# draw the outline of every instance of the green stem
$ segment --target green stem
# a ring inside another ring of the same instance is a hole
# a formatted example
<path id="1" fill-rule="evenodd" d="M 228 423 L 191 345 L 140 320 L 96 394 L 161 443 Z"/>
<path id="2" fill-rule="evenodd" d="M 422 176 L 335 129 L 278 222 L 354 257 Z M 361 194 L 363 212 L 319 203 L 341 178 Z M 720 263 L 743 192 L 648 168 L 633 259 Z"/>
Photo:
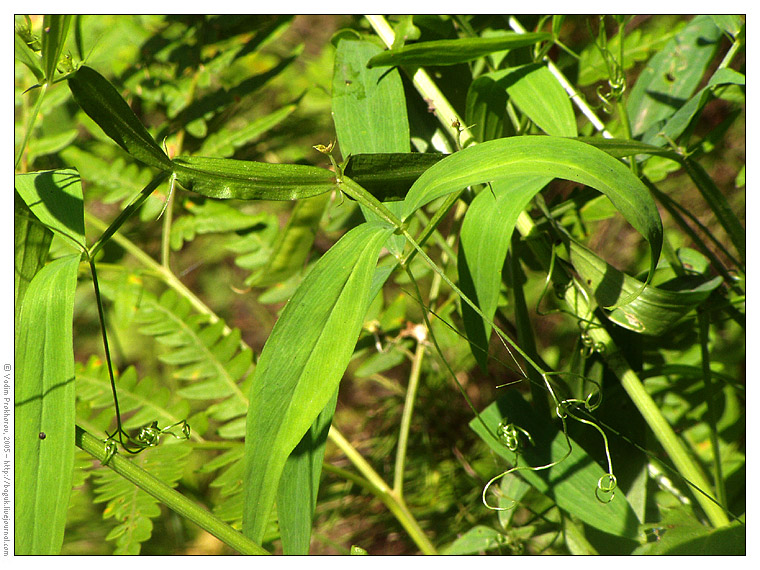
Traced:
<path id="1" fill-rule="evenodd" d="M 99 238 L 88 251 L 88 256 L 93 260 L 99 251 L 127 220 L 130 217 L 135 213 L 158 186 L 170 175 L 168 171 L 159 174 L 144 188 L 103 232 Z"/>
<path id="2" fill-rule="evenodd" d="M 229 546 L 242 554 L 257 555 L 270 554 L 266 550 L 237 531 L 200 506 L 193 502 L 146 471 L 134 464 L 117 452 L 108 462 L 108 467 L 169 507 L 181 516 L 190 520 Z M 106 460 L 105 443 L 76 425 L 76 445 L 83 450 L 102 462 Z"/>
<path id="3" fill-rule="evenodd" d="M 366 484 L 351 478 L 364 486 L 383 502 L 399 521 L 413 540 L 424 554 L 433 555 L 439 554 L 409 510 L 404 500 L 393 491 L 363 457 L 343 436 L 339 431 L 331 427 L 327 437 L 340 449 L 363 476 L 366 480 Z"/>
<path id="4" fill-rule="evenodd" d="M 403 488 L 405 461 L 406 454 L 411 421 L 422 364 L 425 352 L 425 348 L 422 339 L 418 339 L 417 346 L 412 363 L 412 365 L 402 415 L 395 463 L 393 489 L 394 493 L 401 499 L 403 496 Z"/>

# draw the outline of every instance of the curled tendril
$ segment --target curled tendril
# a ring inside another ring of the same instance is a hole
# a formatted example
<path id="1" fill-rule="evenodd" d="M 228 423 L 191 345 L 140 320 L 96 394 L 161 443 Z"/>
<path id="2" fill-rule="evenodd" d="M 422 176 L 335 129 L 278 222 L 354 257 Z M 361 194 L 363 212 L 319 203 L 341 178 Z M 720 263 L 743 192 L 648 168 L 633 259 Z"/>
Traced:
<path id="1" fill-rule="evenodd" d="M 612 473 L 606 473 L 599 478 L 595 492 L 597 499 L 601 502 L 606 504 L 610 502 L 614 499 L 617 482 L 615 475 Z"/>
<path id="2" fill-rule="evenodd" d="M 115 441 L 109 437 L 105 442 L 105 457 L 101 462 L 104 466 L 108 464 L 117 451 L 118 447 Z"/>
<path id="3" fill-rule="evenodd" d="M 498 425 L 497 431 L 497 435 L 500 441 L 511 451 L 517 453 L 522 446 L 519 437 L 519 433 L 522 433 L 533 446 L 533 439 L 528 431 L 505 420 Z"/>
<path id="4" fill-rule="evenodd" d="M 190 439 L 190 427 L 186 420 L 182 420 L 164 428 L 158 428 L 158 421 L 153 421 L 151 424 L 141 427 L 135 436 L 131 436 L 119 427 L 113 434 L 107 434 L 107 438 L 105 442 L 105 458 L 101 463 L 106 466 L 116 452 L 118 447 L 116 443 L 117 436 L 119 442 L 124 450 L 131 454 L 136 454 L 148 448 L 157 446 L 160 442 L 160 436 L 166 434 L 170 435 L 177 439 Z"/>

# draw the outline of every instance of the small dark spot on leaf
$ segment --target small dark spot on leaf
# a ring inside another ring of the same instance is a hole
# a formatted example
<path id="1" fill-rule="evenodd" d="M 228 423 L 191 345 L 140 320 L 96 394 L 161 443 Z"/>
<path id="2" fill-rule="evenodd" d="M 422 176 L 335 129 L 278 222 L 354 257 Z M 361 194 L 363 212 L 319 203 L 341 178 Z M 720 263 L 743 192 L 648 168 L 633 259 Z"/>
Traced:
<path id="1" fill-rule="evenodd" d="M 39 437 L 40 440 L 42 440 L 46 439 L 46 435 L 45 432 L 40 432 L 38 437 Z"/>

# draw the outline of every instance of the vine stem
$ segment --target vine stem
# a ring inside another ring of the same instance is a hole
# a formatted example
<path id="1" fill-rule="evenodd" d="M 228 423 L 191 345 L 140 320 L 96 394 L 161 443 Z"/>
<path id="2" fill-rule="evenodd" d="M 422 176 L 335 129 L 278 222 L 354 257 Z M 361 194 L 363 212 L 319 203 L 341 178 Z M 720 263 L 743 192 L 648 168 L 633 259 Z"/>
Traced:
<path id="1" fill-rule="evenodd" d="M 403 497 L 403 488 L 405 461 L 409 434 L 414 406 L 425 350 L 423 339 L 417 339 L 417 344 L 412 363 L 403 409 L 399 433 L 394 471 L 394 475 L 393 490 L 399 498 Z"/>
<path id="2" fill-rule="evenodd" d="M 143 469 L 134 464 L 117 452 L 108 462 L 107 466 L 126 479 L 157 499 L 183 517 L 193 522 L 223 542 L 242 554 L 255 555 L 271 554 L 258 545 L 199 505 L 193 502 Z M 106 460 L 106 452 L 102 441 L 76 425 L 76 445 L 83 450 L 102 462 Z"/>
<path id="3" fill-rule="evenodd" d="M 388 485 L 348 440 L 335 428 L 331 425 L 328 435 L 329 439 L 338 447 L 365 478 L 366 484 L 352 477 L 350 479 L 363 485 L 384 503 L 402 525 L 423 554 L 432 555 L 438 554 L 437 550 L 427 537 L 417 521 L 411 513 L 402 497 L 392 489 Z"/>
<path id="4" fill-rule="evenodd" d="M 619 379 L 622 385 L 682 476 L 698 489 L 695 495 L 714 528 L 729 525 L 728 518 L 722 507 L 715 502 L 704 490 L 712 488 L 698 465 L 690 455 L 645 388 L 641 381 L 622 355 L 616 348 L 610 336 L 596 318 L 589 333 L 593 340 L 605 345 L 609 350 L 605 355 L 607 363 Z M 442 116 L 441 111 L 446 114 L 452 107 L 430 79 L 436 89 L 428 91 L 425 83 L 414 82 L 420 94 L 434 106 L 441 103 L 438 116 L 444 127 L 451 127 Z M 391 46 L 395 37 L 394 32 L 382 16 L 365 16 L 387 46 Z M 518 218 L 516 227 L 523 237 L 533 236 L 537 235 L 535 224 L 527 212 L 523 211 Z M 604 128 L 603 124 L 583 102 L 575 95 L 574 89 L 571 94 L 573 101 L 605 137 L 611 136 Z M 591 314 L 590 307 L 585 304 L 585 299 L 582 291 L 578 291 L 578 285 L 573 281 L 577 294 L 572 296 L 576 301 L 575 314 Z M 566 88 L 573 88 L 566 80 L 562 81 L 561 74 L 552 63 L 547 61 L 549 68 Z M 509 22 L 513 30 L 524 33 L 525 29 L 512 17 Z M 471 136 L 462 121 L 458 132 Z M 415 74 L 415 79 L 423 70 L 419 69 Z M 402 232 L 411 239 L 405 228 Z M 420 250 L 423 259 L 428 257 Z M 444 98 L 439 102 L 439 96 Z"/>

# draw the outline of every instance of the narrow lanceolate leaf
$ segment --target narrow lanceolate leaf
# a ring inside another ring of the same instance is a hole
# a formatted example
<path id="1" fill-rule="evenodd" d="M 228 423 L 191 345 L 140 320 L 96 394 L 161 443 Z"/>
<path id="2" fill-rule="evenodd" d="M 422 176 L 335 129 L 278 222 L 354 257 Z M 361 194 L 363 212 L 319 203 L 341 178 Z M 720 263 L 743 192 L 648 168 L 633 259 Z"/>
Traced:
<path id="1" fill-rule="evenodd" d="M 593 146 L 607 153 L 611 156 L 617 158 L 622 158 L 631 156 L 642 155 L 660 156 L 669 158 L 676 161 L 680 161 L 681 157 L 674 151 L 670 149 L 656 146 L 638 141 L 629 139 L 609 139 L 601 137 L 578 137 L 577 140 Z"/>
<path id="2" fill-rule="evenodd" d="M 71 486 L 74 455 L 75 395 L 72 319 L 79 255 L 74 254 L 57 259 L 39 271 L 29 286 L 21 310 L 16 338 L 15 429 L 15 553 L 23 555 L 50 555 L 59 553 L 62 543 Z"/>
<path id="3" fill-rule="evenodd" d="M 73 74 L 68 77 L 69 86 L 76 101 L 88 116 L 92 118 L 110 138 L 135 158 L 150 166 L 165 170 L 172 169 L 172 162 L 152 137 L 113 85 L 104 77 L 96 71 L 86 66 L 82 66 Z"/>
<path id="4" fill-rule="evenodd" d="M 69 28 L 72 16 L 70 15 L 45 15 L 43 20 L 42 43 L 42 62 L 44 67 L 45 79 L 48 83 L 53 83 L 57 65 L 61 56 Z"/>
<path id="5" fill-rule="evenodd" d="M 516 390 L 509 390 L 498 400 L 481 412 L 481 417 L 470 422 L 470 426 L 507 464 L 505 470 L 516 465 L 537 468 L 559 461 L 552 468 L 538 470 L 520 469 L 518 474 L 540 492 L 553 499 L 559 508 L 575 516 L 583 522 L 609 534 L 636 539 L 638 534 L 638 521 L 632 508 L 621 491 L 617 491 L 612 501 L 605 503 L 598 500 L 595 493 L 599 479 L 606 473 L 580 446 L 571 439 L 572 452 L 567 458 L 568 441 L 563 433 L 550 424 L 538 420 L 532 408 Z M 504 420 L 531 434 L 532 443 L 525 438 L 521 438 L 522 448 L 518 457 L 492 435 Z M 480 419 L 485 423 L 491 433 L 487 433 Z"/>
<path id="6" fill-rule="evenodd" d="M 746 232 L 741 222 L 730 206 L 725 196 L 700 164 L 688 157 L 683 164 L 687 172 L 710 207 L 713 213 L 726 231 L 732 243 L 740 255 L 742 262 L 746 260 Z"/>
<path id="7" fill-rule="evenodd" d="M 519 215 L 537 193 L 550 181 L 551 177 L 529 176 L 515 176 L 495 181 L 477 195 L 468 208 L 461 228 L 458 266 L 460 286 L 465 294 L 476 303 L 489 320 L 493 319 L 498 303 L 502 271 L 512 234 Z M 486 363 L 488 340 L 492 327 L 475 313 L 469 305 L 462 303 L 462 314 L 466 332 L 476 358 L 483 367 Z"/>
<path id="8" fill-rule="evenodd" d="M 228 159 L 198 157 L 197 156 L 176 158 L 172 167 L 177 180 L 184 188 L 202 195 L 218 199 L 267 200 L 292 200 L 312 197 L 331 191 L 335 184 L 334 174 L 328 170 L 312 166 L 287 164 L 274 164 Z"/>
<path id="9" fill-rule="evenodd" d="M 491 53 L 528 46 L 538 42 L 551 39 L 551 33 L 532 33 L 520 34 L 511 32 L 496 37 L 482 38 L 466 38 L 446 40 L 440 40 L 408 44 L 395 50 L 386 51 L 372 58 L 368 63 L 368 67 L 392 66 L 403 65 L 430 66 L 452 65 L 468 62 Z"/>
<path id="10" fill-rule="evenodd" d="M 379 252 L 392 232 L 390 227 L 369 223 L 352 229 L 318 261 L 284 309 L 261 353 L 252 382 L 246 426 L 243 533 L 258 543 L 262 540 L 286 460 L 334 393 L 351 357 L 370 300 L 369 293 Z"/>
<path id="11" fill-rule="evenodd" d="M 708 298 L 711 294 L 724 280 L 719 276 L 709 279 L 699 276 L 679 279 L 660 287 L 646 286 L 638 280 L 619 271 L 575 241 L 570 241 L 571 262 L 582 279 L 583 286 L 589 290 L 600 305 L 617 307 L 606 314 L 609 319 L 624 328 L 649 335 L 661 335 Z M 632 302 L 617 306 L 620 299 L 633 297 L 637 291 L 642 291 Z"/>
<path id="12" fill-rule="evenodd" d="M 488 182 L 516 175 L 561 178 L 593 187 L 606 195 L 625 218 L 649 242 L 651 254 L 650 275 L 654 271 L 662 246 L 662 223 L 654 201 L 643 183 L 631 173 L 630 169 L 604 152 L 574 139 L 542 136 L 523 136 L 490 141 L 466 148 L 442 160 L 422 174 L 412 187 L 402 205 L 399 214 L 402 219 L 408 219 L 415 210 L 435 199 L 470 185 Z"/>
<path id="13" fill-rule="evenodd" d="M 83 197 L 81 182 L 78 172 L 73 169 L 42 171 L 25 174 L 16 174 L 15 179 L 15 188 L 19 195 L 40 222 L 65 238 L 79 249 L 85 249 Z"/>

